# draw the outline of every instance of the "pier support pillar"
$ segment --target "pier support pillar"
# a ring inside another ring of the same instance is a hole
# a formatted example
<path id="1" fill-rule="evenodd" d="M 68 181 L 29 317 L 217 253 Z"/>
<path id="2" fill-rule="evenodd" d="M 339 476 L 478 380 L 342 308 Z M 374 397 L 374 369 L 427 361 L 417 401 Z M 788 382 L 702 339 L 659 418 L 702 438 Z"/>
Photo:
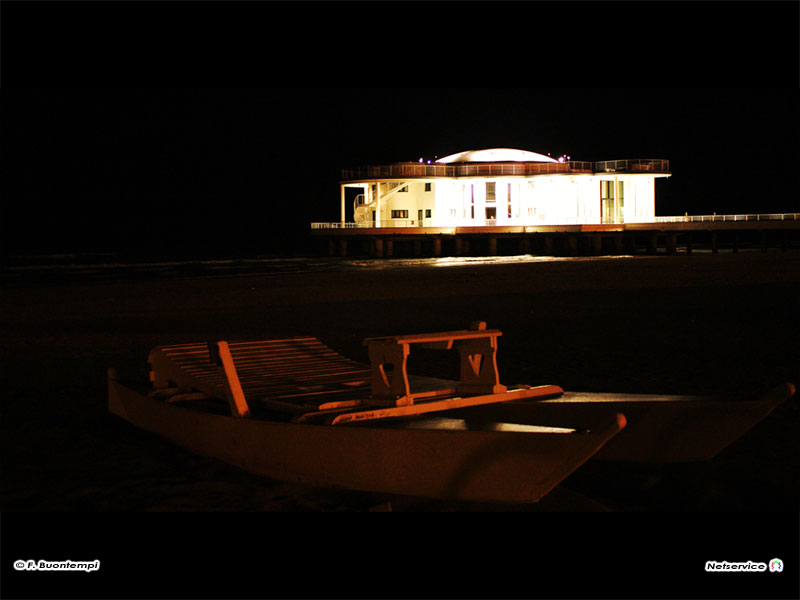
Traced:
<path id="1" fill-rule="evenodd" d="M 623 253 L 628 254 L 635 255 L 636 249 L 635 236 L 628 234 L 623 234 L 622 237 Z"/>
<path id="2" fill-rule="evenodd" d="M 454 240 L 454 246 L 455 244 L 454 252 L 455 256 L 461 256 L 462 254 L 462 239 L 456 236 Z"/>
<path id="3" fill-rule="evenodd" d="M 658 244 L 657 233 L 653 233 L 648 236 L 648 241 L 647 254 L 656 254 L 657 252 Z"/>
<path id="4" fill-rule="evenodd" d="M 384 254 L 384 246 L 382 238 L 377 238 L 373 240 L 373 256 L 377 258 L 382 258 Z"/>
<path id="5" fill-rule="evenodd" d="M 519 239 L 519 254 L 530 254 L 530 239 L 526 236 L 524 236 Z"/>
<path id="6" fill-rule="evenodd" d="M 676 252 L 677 242 L 676 238 L 677 238 L 676 234 L 670 233 L 666 235 L 666 253 L 669 255 L 674 255 Z"/>
<path id="7" fill-rule="evenodd" d="M 329 257 L 332 257 L 336 256 L 336 244 L 334 240 L 329 238 L 328 243 L 328 253 Z"/>
<path id="8" fill-rule="evenodd" d="M 692 235 L 689 231 L 689 233 L 687 233 L 685 237 L 686 241 L 686 253 L 687 255 L 691 255 L 693 250 L 692 245 Z"/>
<path id="9" fill-rule="evenodd" d="M 413 256 L 418 258 L 421 254 L 422 250 L 422 244 L 421 240 L 417 239 L 413 240 Z"/>
<path id="10" fill-rule="evenodd" d="M 734 253 L 738 253 L 739 247 L 739 235 L 737 231 L 733 231 L 733 241 L 732 250 Z"/>
<path id="11" fill-rule="evenodd" d="M 598 234 L 590 235 L 591 243 L 591 250 L 593 254 L 602 254 L 602 240 L 603 240 L 602 236 Z"/>
<path id="12" fill-rule="evenodd" d="M 433 253 L 434 257 L 441 257 L 442 253 L 442 242 L 441 238 L 437 237 L 433 239 Z"/>
<path id="13" fill-rule="evenodd" d="M 712 254 L 713 253 L 715 254 L 718 253 L 718 244 L 717 233 L 716 231 L 710 231 L 711 237 Z"/>
<path id="14" fill-rule="evenodd" d="M 621 254 L 623 251 L 623 234 L 617 234 L 613 236 L 614 248 L 616 254 Z"/>
<path id="15" fill-rule="evenodd" d="M 766 230 L 761 230 L 760 232 L 761 244 L 762 252 L 767 252 L 768 248 L 768 241 L 767 234 Z"/>
<path id="16" fill-rule="evenodd" d="M 384 245 L 384 255 L 389 258 L 393 256 L 393 240 L 389 239 L 386 239 Z"/>
<path id="17" fill-rule="evenodd" d="M 544 251 L 545 255 L 550 256 L 554 255 L 554 241 L 552 235 L 544 235 Z"/>
<path id="18" fill-rule="evenodd" d="M 578 240 L 577 236 L 573 235 L 568 235 L 566 239 L 567 245 L 567 252 L 569 256 L 576 256 L 578 251 Z"/>
<path id="19" fill-rule="evenodd" d="M 497 238 L 495 237 L 490 237 L 488 241 L 489 243 L 489 255 L 494 257 L 497 253 Z"/>
<path id="20" fill-rule="evenodd" d="M 347 255 L 347 246 L 348 244 L 346 239 L 340 239 L 339 242 L 339 256 L 342 257 L 346 257 Z"/>

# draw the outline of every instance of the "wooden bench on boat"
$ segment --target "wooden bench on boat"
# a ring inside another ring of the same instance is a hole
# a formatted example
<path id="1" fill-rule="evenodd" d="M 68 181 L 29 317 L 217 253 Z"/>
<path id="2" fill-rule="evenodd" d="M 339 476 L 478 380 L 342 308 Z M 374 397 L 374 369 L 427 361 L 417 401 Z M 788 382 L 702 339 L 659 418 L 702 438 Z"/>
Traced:
<path id="1" fill-rule="evenodd" d="M 499 330 L 487 329 L 485 323 L 479 321 L 466 330 L 372 338 L 363 341 L 369 350 L 370 368 L 333 351 L 315 338 L 295 338 L 257 342 L 217 342 L 158 347 L 150 353 L 151 379 L 156 393 L 174 402 L 205 397 L 216 397 L 228 400 L 233 417 L 250 417 L 250 402 L 256 401 L 269 408 L 294 413 L 296 422 L 324 421 L 333 424 L 412 415 L 527 398 L 559 396 L 564 391 L 557 386 L 540 386 L 509 390 L 500 383 L 496 358 Z M 408 376 L 407 362 L 412 344 L 434 349 L 458 350 L 461 362 L 460 380 L 454 387 L 444 381 Z M 411 388 L 414 383 L 420 384 L 421 390 Z"/>

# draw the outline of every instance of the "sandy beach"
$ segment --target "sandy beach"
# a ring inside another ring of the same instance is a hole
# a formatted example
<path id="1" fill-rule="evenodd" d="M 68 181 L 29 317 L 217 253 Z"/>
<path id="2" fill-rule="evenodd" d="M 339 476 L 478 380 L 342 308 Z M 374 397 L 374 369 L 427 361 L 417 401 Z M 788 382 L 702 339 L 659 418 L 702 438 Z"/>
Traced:
<path id="1" fill-rule="evenodd" d="M 361 341 L 368 336 L 460 329 L 477 319 L 503 331 L 498 359 L 502 379 L 508 383 L 557 384 L 568 390 L 674 394 L 757 395 L 784 381 L 797 382 L 800 375 L 796 297 L 800 297 L 800 254 L 775 252 L 684 256 L 592 258 L 546 262 L 380 270 L 369 269 L 283 275 L 254 273 L 217 277 L 207 274 L 51 284 L 19 282 L 2 293 L 2 328 L 6 398 L 3 404 L 3 511 L 343 511 L 390 510 L 462 511 L 485 510 L 538 511 L 583 510 L 644 511 L 796 510 L 798 494 L 797 442 L 798 405 L 790 400 L 713 461 L 698 464 L 644 465 L 587 463 L 537 506 L 477 506 L 309 487 L 264 480 L 215 461 L 196 457 L 138 430 L 107 413 L 105 379 L 107 367 L 145 377 L 147 353 L 153 346 L 187 341 L 244 340 L 303 334 L 314 335 L 351 359 L 368 361 Z M 451 375 L 454 365 L 444 356 L 441 363 L 410 364 L 410 369 L 425 375 Z"/>

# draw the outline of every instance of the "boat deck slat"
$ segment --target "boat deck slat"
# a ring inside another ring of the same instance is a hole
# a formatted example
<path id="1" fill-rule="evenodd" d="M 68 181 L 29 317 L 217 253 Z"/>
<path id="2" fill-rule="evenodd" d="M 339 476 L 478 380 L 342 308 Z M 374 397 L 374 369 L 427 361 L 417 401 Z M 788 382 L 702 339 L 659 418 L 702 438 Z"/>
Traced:
<path id="1" fill-rule="evenodd" d="M 368 398 L 370 391 L 369 383 L 371 372 L 368 366 L 342 356 L 315 338 L 302 337 L 260 342 L 231 342 L 229 346 L 243 391 L 248 401 L 278 404 L 318 406 L 327 402 L 340 401 L 341 394 L 347 393 L 350 398 Z M 161 347 L 155 349 L 168 359 L 172 365 L 208 390 L 222 388 L 224 380 L 216 365 L 212 363 L 207 343 L 194 343 Z"/>

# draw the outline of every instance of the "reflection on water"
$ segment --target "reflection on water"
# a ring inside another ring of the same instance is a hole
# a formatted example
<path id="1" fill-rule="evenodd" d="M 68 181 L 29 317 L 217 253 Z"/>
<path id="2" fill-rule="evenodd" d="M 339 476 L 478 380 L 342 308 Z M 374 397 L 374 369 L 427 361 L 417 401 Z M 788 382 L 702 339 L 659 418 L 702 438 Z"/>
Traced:
<path id="1" fill-rule="evenodd" d="M 77 255 L 62 255 L 19 257 L 14 261 L 3 266 L 3 275 L 10 281 L 21 281 L 27 278 L 55 280 L 125 278 L 148 277 L 228 277 L 242 275 L 279 275 L 330 272 L 395 270 L 417 268 L 446 268 L 552 262 L 612 260 L 632 257 L 628 256 L 573 257 L 535 256 L 526 254 L 510 256 L 371 259 L 361 258 L 284 258 L 264 257 L 221 259 L 123 261 L 111 255 L 84 257 Z"/>
<path id="2" fill-rule="evenodd" d="M 387 269 L 430 267 L 447 267 L 512 264 L 572 261 L 583 261 L 610 260 L 622 258 L 632 258 L 632 255 L 622 255 L 595 257 L 573 257 L 535 256 L 528 254 L 524 255 L 504 256 L 469 257 L 412 258 L 371 260 L 354 260 L 340 259 L 344 265 L 352 269 L 380 270 Z"/>

